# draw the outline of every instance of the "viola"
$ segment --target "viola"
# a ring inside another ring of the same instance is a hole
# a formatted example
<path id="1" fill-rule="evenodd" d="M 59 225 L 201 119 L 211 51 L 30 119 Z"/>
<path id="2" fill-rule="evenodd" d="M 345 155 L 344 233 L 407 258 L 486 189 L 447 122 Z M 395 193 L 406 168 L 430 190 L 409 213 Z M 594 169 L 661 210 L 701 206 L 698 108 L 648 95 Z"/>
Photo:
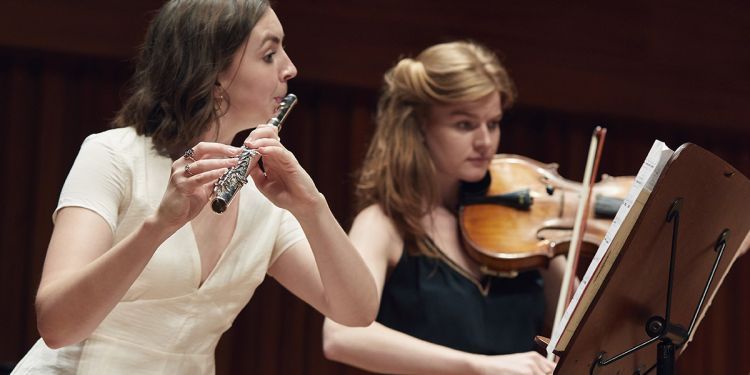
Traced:
<path id="1" fill-rule="evenodd" d="M 497 154 L 491 162 L 488 173 L 482 181 L 475 183 L 465 183 L 462 187 L 461 206 L 459 210 L 459 225 L 465 248 L 469 255 L 482 266 L 483 272 L 510 275 L 526 270 L 547 267 L 550 259 L 555 256 L 566 252 L 570 243 L 582 184 L 564 178 L 557 173 L 558 164 L 546 164 L 519 155 Z M 589 209 L 585 231 L 581 236 L 581 261 L 591 260 L 634 180 L 633 176 L 615 177 L 605 175 L 592 189 L 593 203 Z"/>

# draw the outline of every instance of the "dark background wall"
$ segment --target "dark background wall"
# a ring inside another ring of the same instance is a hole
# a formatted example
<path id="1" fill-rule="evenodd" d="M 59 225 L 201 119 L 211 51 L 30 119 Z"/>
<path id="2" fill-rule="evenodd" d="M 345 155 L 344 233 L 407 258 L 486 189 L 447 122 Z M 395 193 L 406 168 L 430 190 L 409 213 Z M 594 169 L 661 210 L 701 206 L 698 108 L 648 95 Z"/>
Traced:
<path id="1" fill-rule="evenodd" d="M 581 179 L 590 131 L 598 124 L 609 128 L 600 171 L 613 175 L 635 175 L 651 143 L 658 138 L 674 148 L 685 142 L 698 143 L 750 176 L 750 13 L 750 2 L 707 5 L 696 0 L 570 5 L 521 2 L 422 0 L 401 1 L 279 0 L 275 7 L 286 30 L 288 51 L 301 72 L 290 87 L 301 99 L 284 132 L 284 140 L 310 172 L 345 229 L 352 219 L 352 176 L 360 162 L 373 127 L 371 119 L 382 74 L 400 55 L 413 55 L 427 45 L 457 38 L 472 38 L 500 51 L 520 90 L 520 101 L 504 119 L 501 152 L 523 154 L 541 161 L 560 163 L 560 174 L 571 179 Z M 121 102 L 136 50 L 151 16 L 162 2 L 153 0 L 114 1 L 68 0 L 5 1 L 0 12 L 0 241 L 0 362 L 16 362 L 38 337 L 32 304 L 52 226 L 50 218 L 60 187 L 85 135 L 103 130 Z M 321 316 L 268 279 L 220 343 L 217 353 L 217 373 L 360 373 L 323 359 L 320 344 Z M 748 374 L 750 345 L 742 338 L 750 332 L 750 259 L 740 259 L 729 273 L 695 339 L 678 362 L 679 373 Z"/>

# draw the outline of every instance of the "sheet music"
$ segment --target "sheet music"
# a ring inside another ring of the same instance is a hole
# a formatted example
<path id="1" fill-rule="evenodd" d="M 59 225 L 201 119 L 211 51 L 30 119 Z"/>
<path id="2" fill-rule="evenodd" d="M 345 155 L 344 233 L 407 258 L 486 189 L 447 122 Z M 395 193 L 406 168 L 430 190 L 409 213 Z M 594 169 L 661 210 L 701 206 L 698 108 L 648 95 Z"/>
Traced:
<path id="1" fill-rule="evenodd" d="M 662 142 L 656 139 L 650 150 L 635 179 L 634 183 L 619 209 L 612 223 L 589 266 L 562 318 L 557 330 L 553 333 L 547 348 L 548 353 L 554 350 L 564 351 L 580 320 L 588 307 L 604 277 L 608 272 L 621 247 L 631 230 L 645 202 L 653 189 L 664 167 L 674 152 Z"/>

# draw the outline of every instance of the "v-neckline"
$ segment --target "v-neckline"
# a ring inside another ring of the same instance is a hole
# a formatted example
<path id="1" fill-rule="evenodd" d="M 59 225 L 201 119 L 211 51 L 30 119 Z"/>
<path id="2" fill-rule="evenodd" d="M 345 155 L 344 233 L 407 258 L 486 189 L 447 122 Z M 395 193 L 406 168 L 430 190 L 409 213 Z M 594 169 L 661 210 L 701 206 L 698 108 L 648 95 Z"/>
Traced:
<path id="1" fill-rule="evenodd" d="M 481 279 L 477 279 L 470 271 L 466 270 L 460 265 L 443 252 L 441 248 L 428 236 L 426 240 L 428 246 L 435 250 L 435 252 L 440 258 L 444 260 L 446 264 L 464 278 L 476 286 L 481 295 L 486 297 L 489 293 L 491 283 L 488 279 L 486 285 L 482 285 Z"/>
<path id="2" fill-rule="evenodd" d="M 237 215 L 232 233 L 229 240 L 219 256 L 219 258 L 204 280 L 202 280 L 203 262 L 195 231 L 191 221 L 189 224 L 193 247 L 192 251 L 192 255 L 194 259 L 196 277 L 195 284 L 195 290 L 200 291 L 204 289 L 222 264 L 228 253 L 234 246 L 237 236 L 237 229 L 240 222 L 243 210 L 239 206 L 237 210 Z M 239 194 L 235 198 L 235 204 L 240 205 L 243 200 L 241 198 Z"/>

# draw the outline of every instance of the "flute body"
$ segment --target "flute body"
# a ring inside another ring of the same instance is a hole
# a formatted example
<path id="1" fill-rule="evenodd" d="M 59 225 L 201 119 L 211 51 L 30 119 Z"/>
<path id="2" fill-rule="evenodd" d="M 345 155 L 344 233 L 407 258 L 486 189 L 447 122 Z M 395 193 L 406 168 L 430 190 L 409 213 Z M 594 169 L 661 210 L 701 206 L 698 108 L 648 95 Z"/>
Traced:
<path id="1" fill-rule="evenodd" d="M 232 167 L 218 179 L 214 186 L 213 197 L 211 205 L 213 211 L 220 214 L 225 211 L 238 191 L 248 182 L 247 178 L 249 166 L 253 158 L 259 156 L 258 152 L 243 145 L 241 149 L 241 153 L 238 158 L 238 164 Z M 290 93 L 282 99 L 278 109 L 276 115 L 269 120 L 268 123 L 277 127 L 279 132 L 287 115 L 297 102 L 297 97 Z"/>

